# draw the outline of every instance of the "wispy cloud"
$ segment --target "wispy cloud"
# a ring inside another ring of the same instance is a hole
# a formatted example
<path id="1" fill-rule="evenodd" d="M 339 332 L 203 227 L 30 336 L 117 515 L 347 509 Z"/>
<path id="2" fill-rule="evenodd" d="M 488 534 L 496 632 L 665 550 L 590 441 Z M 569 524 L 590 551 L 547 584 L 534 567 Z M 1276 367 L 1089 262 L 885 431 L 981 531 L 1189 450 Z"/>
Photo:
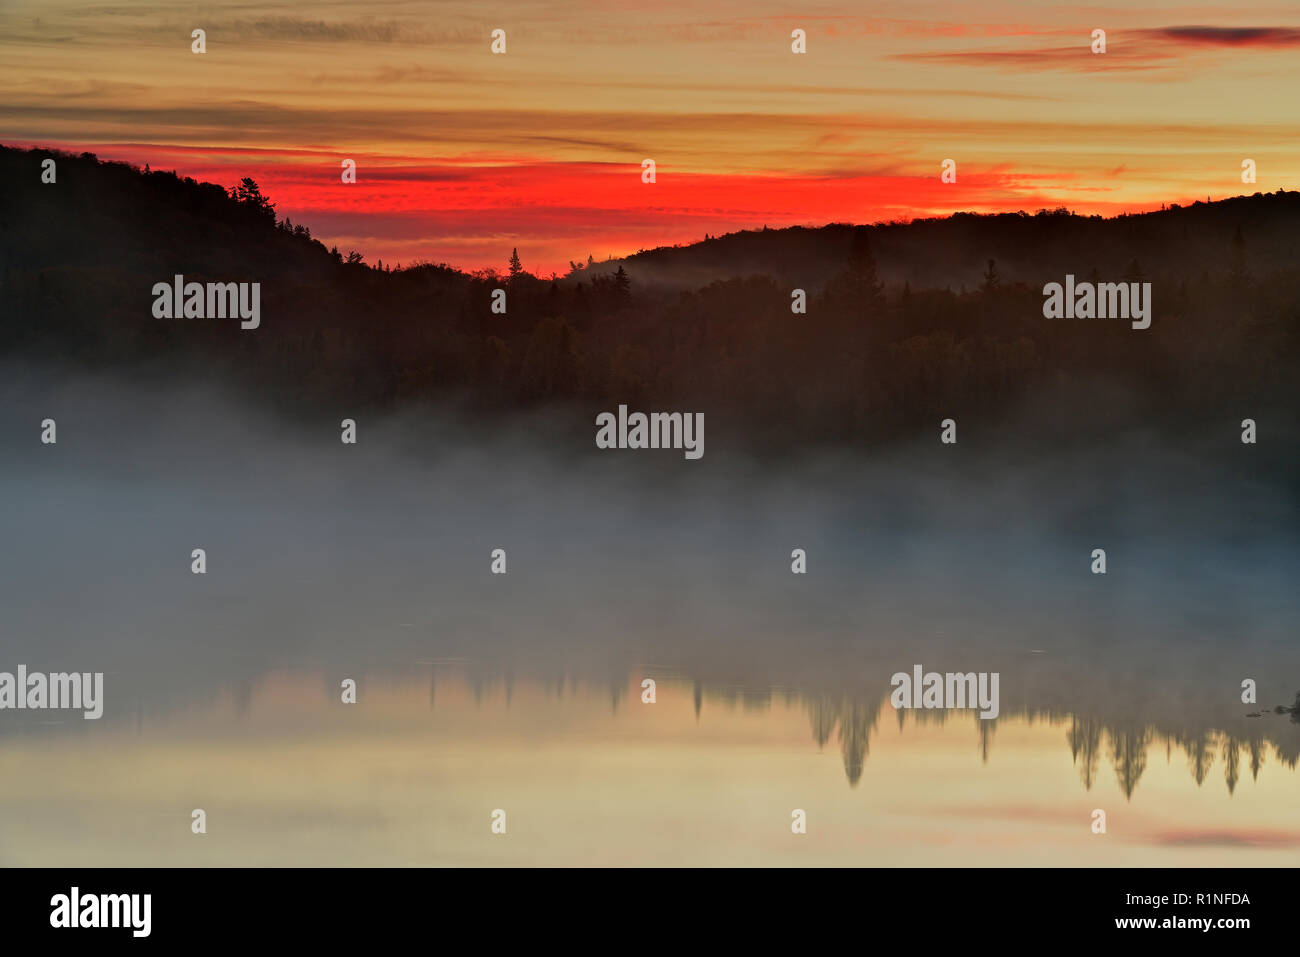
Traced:
<path id="1" fill-rule="evenodd" d="M 1104 55 L 1092 53 L 1086 37 L 1074 45 L 1013 49 L 981 50 L 955 50 L 893 54 L 893 59 L 923 62 L 983 66 L 1015 71 L 1079 71 L 1088 72 L 1153 70 L 1176 58 L 1172 53 L 1151 48 L 1127 47 L 1112 43 Z"/>
<path id="2" fill-rule="evenodd" d="M 1077 71 L 1142 71 L 1168 67 L 1194 52 L 1208 47 L 1281 49 L 1300 45 L 1300 28 L 1271 27 L 1172 26 L 1110 31 L 1107 36 L 1107 51 L 1103 54 L 1092 53 L 1090 31 L 1079 31 L 1073 44 L 999 49 L 956 49 L 902 52 L 891 55 L 893 59 L 993 67 L 1014 71 L 1032 70 Z"/>
<path id="3" fill-rule="evenodd" d="M 1174 26 L 1143 32 L 1169 40 L 1197 45 L 1233 46 L 1284 47 L 1300 46 L 1300 29 L 1291 27 L 1229 27 L 1207 26 Z"/>
<path id="4" fill-rule="evenodd" d="M 317 41 L 335 43 L 396 43 L 417 44 L 482 41 L 486 34 L 483 30 L 471 26 L 437 29 L 430 28 L 428 20 L 382 20 L 362 19 L 329 21 L 285 16 L 232 21 L 222 27 L 222 33 L 235 40 L 250 38 L 293 41 Z"/>

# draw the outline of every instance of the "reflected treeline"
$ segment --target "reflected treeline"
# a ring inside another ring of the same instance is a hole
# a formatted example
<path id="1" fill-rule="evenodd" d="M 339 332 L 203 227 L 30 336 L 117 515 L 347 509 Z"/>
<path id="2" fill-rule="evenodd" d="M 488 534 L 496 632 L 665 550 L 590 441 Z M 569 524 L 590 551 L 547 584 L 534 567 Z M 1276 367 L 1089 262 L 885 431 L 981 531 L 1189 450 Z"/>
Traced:
<path id="1" fill-rule="evenodd" d="M 869 751 L 870 735 L 875 730 L 880 711 L 880 700 L 870 701 L 865 699 L 837 698 L 824 696 L 805 703 L 813 724 L 814 737 L 821 750 L 835 733 L 837 737 L 847 777 L 851 785 L 856 786 L 861 777 Z"/>
<path id="2" fill-rule="evenodd" d="M 998 723 L 1009 718 L 1056 723 L 1069 720 L 1066 741 L 1085 790 L 1091 790 L 1097 780 L 1103 756 L 1109 764 L 1124 795 L 1131 799 L 1145 771 L 1151 751 L 1163 745 L 1168 758 L 1176 748 L 1186 754 L 1189 772 L 1198 787 L 1213 775 L 1219 761 L 1229 794 L 1234 793 L 1244 769 L 1255 779 L 1272 749 L 1276 761 L 1293 771 L 1300 762 L 1300 709 L 1276 708 L 1260 717 L 1285 722 L 1272 729 L 1263 724 L 1256 733 L 1241 735 L 1210 727 L 1192 731 L 1164 728 L 1146 724 L 1128 726 L 1099 718 L 1026 708 L 1004 709 L 998 719 L 981 719 L 975 710 L 895 710 L 900 733 L 909 722 L 918 725 L 944 725 L 950 720 L 970 721 L 975 725 L 976 745 L 983 761 L 987 763 Z M 848 782 L 855 787 L 860 782 L 870 750 L 870 742 L 883 710 L 889 707 L 886 696 L 824 695 L 796 696 L 808 715 L 813 739 L 821 751 L 834 741 L 838 744 Z M 694 684 L 697 716 L 705 699 L 729 706 L 752 706 L 753 696 L 726 689 L 705 693 L 700 682 Z M 1291 722 L 1276 716 L 1291 713 Z"/>
<path id="3" fill-rule="evenodd" d="M 1091 792 L 1108 766 L 1125 798 L 1133 798 L 1153 753 L 1163 746 L 1167 762 L 1175 760 L 1175 751 L 1184 756 L 1190 777 L 1198 788 L 1220 773 L 1231 796 L 1246 773 L 1254 781 L 1270 759 L 1293 772 L 1300 763 L 1300 693 L 1291 707 L 1279 705 L 1240 715 L 1241 728 L 1224 728 L 1230 717 L 1177 726 L 1172 719 L 1118 718 L 1054 708 L 1002 705 L 998 718 L 981 719 L 975 709 L 892 709 L 887 691 L 868 694 L 847 691 L 809 692 L 718 683 L 680 675 L 658 679 L 660 693 L 673 685 L 689 692 L 696 722 L 706 723 L 711 707 L 756 714 L 770 713 L 775 702 L 804 713 L 818 751 L 838 750 L 849 786 L 859 786 L 870 758 L 872 740 L 892 710 L 898 733 L 904 736 L 908 726 L 944 726 L 950 721 L 967 723 L 982 761 L 988 763 L 1000 724 L 1009 720 L 1065 727 L 1064 738 L 1083 788 Z M 513 666 L 502 669 L 482 660 L 451 658 L 419 663 L 428 689 L 428 706 L 433 712 L 441 708 L 440 684 L 460 685 L 477 709 L 513 706 L 523 683 L 559 703 L 605 696 L 613 717 L 642 698 L 641 671 L 629 676 L 612 667 L 589 671 L 561 668 L 534 678 L 521 678 Z M 227 710 L 236 721 L 247 721 L 275 671 L 224 680 L 200 695 L 126 693 L 122 708 L 108 710 L 101 721 L 84 722 L 78 713 L 41 710 L 7 711 L 0 725 L 0 742 L 10 735 L 86 733 L 129 719 L 139 734 L 146 724 L 169 723 L 179 711 Z M 332 671 L 320 675 L 323 700 L 334 706 L 339 696 L 338 675 Z"/>
<path id="4" fill-rule="evenodd" d="M 1222 757 L 1224 778 L 1229 794 L 1234 793 L 1243 771 L 1243 757 L 1252 779 L 1256 779 L 1265 762 L 1268 749 L 1272 748 L 1278 761 L 1293 770 L 1300 756 L 1296 741 L 1273 738 L 1263 731 L 1247 736 L 1237 736 L 1221 730 L 1205 729 L 1195 733 L 1165 733 L 1153 728 L 1128 729 L 1108 727 L 1098 719 L 1073 717 L 1066 737 L 1085 788 L 1090 790 L 1095 781 L 1103 751 L 1103 736 L 1108 743 L 1106 751 L 1120 786 L 1126 797 L 1131 797 L 1146 767 L 1148 752 L 1163 742 L 1168 759 L 1176 746 L 1186 754 L 1190 775 L 1199 787 L 1211 776 L 1217 758 Z"/>
<path id="5" fill-rule="evenodd" d="M 910 724 L 943 726 L 951 720 L 974 724 L 975 746 L 984 764 L 989 760 L 999 722 L 1010 719 L 1057 724 L 1068 722 L 1065 738 L 1085 791 L 1093 789 L 1106 759 L 1125 798 L 1132 798 L 1146 769 L 1151 752 L 1163 746 L 1168 761 L 1176 749 L 1186 755 L 1189 772 L 1198 787 L 1207 782 L 1219 761 L 1229 794 L 1234 793 L 1244 770 L 1255 780 L 1272 750 L 1275 761 L 1293 771 L 1300 762 L 1300 693 L 1292 707 L 1280 706 L 1243 715 L 1243 720 L 1259 721 L 1259 729 L 1244 735 L 1209 725 L 1193 729 L 1138 721 L 1109 721 L 1102 717 L 1042 708 L 1002 706 L 999 718 L 981 719 L 974 709 L 892 709 L 887 694 L 809 693 L 734 685 L 707 685 L 703 680 L 680 678 L 679 683 L 689 684 L 695 718 L 703 721 L 708 705 L 759 713 L 769 711 L 776 700 L 801 709 L 808 715 L 812 737 L 819 751 L 838 748 L 849 785 L 859 785 L 870 754 L 870 745 L 885 712 L 893 710 L 900 734 Z M 611 669 L 598 676 L 565 669 L 541 683 L 548 695 L 561 700 L 605 687 L 615 714 L 635 685 L 634 703 L 640 694 L 639 684 Z M 465 680 L 479 706 L 500 687 L 509 708 L 516 680 L 513 670 L 498 674 L 490 667 L 460 662 L 440 674 L 435 666 L 430 689 L 430 704 L 438 678 Z"/>
<path id="6" fill-rule="evenodd" d="M 871 738 L 878 732 L 883 713 L 893 710 L 899 733 L 909 724 L 942 726 L 953 720 L 974 724 L 974 744 L 983 762 L 988 763 L 999 723 L 1010 719 L 1057 724 L 1068 722 L 1065 738 L 1085 791 L 1096 785 L 1104 758 L 1126 798 L 1132 798 L 1147 767 L 1151 752 L 1163 747 L 1168 761 L 1176 750 L 1185 754 L 1190 776 L 1199 787 L 1211 778 L 1219 764 L 1229 793 L 1234 793 L 1244 771 L 1255 780 L 1272 750 L 1274 760 L 1292 771 L 1300 764 L 1300 695 L 1291 709 L 1283 706 L 1243 716 L 1243 720 L 1259 720 L 1259 730 L 1241 735 L 1212 725 L 1193 729 L 1151 723 L 1119 721 L 1051 709 L 1003 707 L 999 718 L 981 719 L 974 709 L 892 709 L 887 694 L 807 693 L 737 686 L 710 686 L 700 679 L 689 680 L 695 718 L 705 720 L 709 705 L 750 712 L 766 712 L 778 699 L 807 713 L 813 739 L 819 751 L 838 748 L 849 785 L 859 785 L 870 754 Z M 613 676 L 586 681 L 571 671 L 547 686 L 553 696 L 577 696 L 580 685 L 606 684 L 615 707 L 626 697 L 629 681 Z M 480 673 L 473 682 L 477 699 L 482 694 L 485 681 Z"/>

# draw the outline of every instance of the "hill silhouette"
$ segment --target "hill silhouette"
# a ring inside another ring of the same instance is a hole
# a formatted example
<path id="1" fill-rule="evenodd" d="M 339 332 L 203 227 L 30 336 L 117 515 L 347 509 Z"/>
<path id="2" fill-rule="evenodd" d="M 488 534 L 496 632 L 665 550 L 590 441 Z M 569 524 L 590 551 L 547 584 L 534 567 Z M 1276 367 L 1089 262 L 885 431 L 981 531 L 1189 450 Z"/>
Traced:
<path id="1" fill-rule="evenodd" d="M 950 216 L 871 226 L 871 243 L 881 279 L 888 285 L 976 290 L 983 282 L 989 257 L 995 259 L 1002 279 L 1041 283 L 1071 272 L 1081 276 L 1096 270 L 1106 279 L 1118 279 L 1137 261 L 1145 275 L 1191 278 L 1223 268 L 1234 254 L 1233 240 L 1241 230 L 1241 251 L 1257 274 L 1292 267 L 1300 250 L 1295 228 L 1300 218 L 1300 193 L 1282 192 L 1238 197 L 1110 218 L 1074 215 L 1063 209 L 997 214 L 956 213 Z M 576 269 L 569 276 L 611 272 L 620 265 L 643 281 L 679 288 L 695 287 L 721 277 L 761 274 L 808 289 L 821 289 L 842 267 L 848 257 L 856 225 L 833 224 L 818 228 L 797 227 L 741 231 L 686 246 L 662 247 Z"/>
<path id="2" fill-rule="evenodd" d="M 373 266 L 313 239 L 307 228 L 277 217 L 273 202 L 248 179 L 233 189 L 96 158 L 0 146 L 0 269 L 5 315 L 0 327 L 0 358 L 132 374 L 225 380 L 287 408 L 378 406 L 455 398 L 467 412 L 503 414 L 560 403 L 592 412 L 616 407 L 705 410 L 754 445 L 817 443 L 856 447 L 936 433 L 941 417 L 958 417 L 989 434 L 1030 408 L 1035 441 L 1137 427 L 1177 432 L 1219 430 L 1231 442 L 1241 417 L 1269 418 L 1273 434 L 1294 434 L 1294 389 L 1300 362 L 1300 194 L 1281 191 L 1109 219 L 1052 211 L 984 216 L 970 213 L 908 223 L 749 231 L 574 268 L 567 276 L 543 280 L 522 270 L 465 272 L 446 265 Z M 1069 273 L 1080 280 L 1152 282 L 1153 325 L 1137 332 L 1122 320 L 1045 320 L 1042 286 Z M 179 274 L 191 282 L 261 282 L 261 326 L 252 332 L 227 319 L 155 319 L 152 287 Z M 57 183 L 41 183 L 41 161 L 57 160 Z M 791 313 L 792 289 L 807 293 L 807 314 Z M 491 311 L 496 288 L 507 293 L 507 314 Z"/>

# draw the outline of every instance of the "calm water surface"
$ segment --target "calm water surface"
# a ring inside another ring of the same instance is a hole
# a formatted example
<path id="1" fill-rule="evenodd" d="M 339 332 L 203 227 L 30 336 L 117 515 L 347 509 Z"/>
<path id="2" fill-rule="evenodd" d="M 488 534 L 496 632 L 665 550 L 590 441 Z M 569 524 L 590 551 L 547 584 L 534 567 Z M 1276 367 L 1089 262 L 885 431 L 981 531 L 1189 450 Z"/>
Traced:
<path id="1" fill-rule="evenodd" d="M 8 389 L 0 428 L 0 669 L 105 671 L 105 717 L 89 722 L 72 712 L 0 712 L 0 865 L 972 864 L 1293 866 L 1300 853 L 1300 727 L 1287 712 L 1300 690 L 1295 504 L 1266 481 L 1202 451 L 1125 445 L 1048 463 L 942 459 L 928 446 L 873 460 L 820 456 L 773 466 L 740 461 L 718 435 L 700 463 L 561 454 L 528 431 L 467 435 L 431 418 L 361 422 L 359 445 L 341 446 L 335 420 L 285 426 L 256 408 L 204 393 L 119 393 L 94 385 Z M 971 711 L 897 712 L 888 702 L 890 676 L 918 664 L 933 671 L 998 671 L 1001 715 L 983 722 Z M 32 421 L 58 417 L 59 445 L 40 446 Z M 1092 548 L 1107 548 L 1108 575 L 1089 574 Z M 489 575 L 489 552 L 507 549 L 508 574 Z M 790 575 L 790 550 L 807 550 L 809 574 Z M 192 548 L 207 549 L 208 574 L 190 574 Z M 207 811 L 208 834 L 190 834 L 191 809 Z M 340 703 L 342 679 L 358 681 L 358 704 Z M 1240 702 L 1242 679 L 1258 681 L 1258 704 Z M 790 834 L 791 810 L 807 812 L 808 834 Z M 507 834 L 490 833 L 492 810 L 506 810 Z M 1091 833 L 1092 810 L 1107 812 L 1107 834 Z M 642 679 L 657 681 L 657 702 L 641 703 Z"/>

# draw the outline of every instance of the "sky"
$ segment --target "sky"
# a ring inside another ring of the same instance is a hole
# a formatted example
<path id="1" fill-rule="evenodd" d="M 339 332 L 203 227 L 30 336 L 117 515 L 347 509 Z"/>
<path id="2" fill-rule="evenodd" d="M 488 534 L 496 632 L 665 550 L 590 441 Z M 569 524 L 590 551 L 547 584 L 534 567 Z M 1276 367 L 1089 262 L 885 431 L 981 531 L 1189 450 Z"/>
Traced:
<path id="1" fill-rule="evenodd" d="M 1179 202 L 1300 186 L 1300 6 L 1292 0 L 1205 5 L 1149 0 L 1132 8 L 1020 0 L 872 3 L 715 0 L 708 2 L 475 2 L 217 0 L 195 5 L 149 0 L 0 0 L 0 143 L 82 150 L 230 186 L 251 175 L 285 215 L 328 244 L 388 263 L 443 262 L 465 269 L 504 267 L 513 248 L 534 274 L 567 273 L 570 261 L 598 260 L 742 229 L 1056 207 L 1109 215 Z M 1242 160 L 1256 162 L 1257 184 L 1242 183 Z M 192 30 L 206 30 L 206 53 L 192 53 Z M 1106 30 L 1106 53 L 1091 52 L 1093 30 Z M 342 183 L 342 160 L 358 164 L 355 184 Z M 794 29 L 806 31 L 806 54 L 791 52 Z M 940 181 L 945 159 L 956 161 L 956 183 Z M 495 29 L 505 30 L 506 53 L 490 51 Z M 656 161 L 656 182 L 641 182 L 645 158 Z"/>

